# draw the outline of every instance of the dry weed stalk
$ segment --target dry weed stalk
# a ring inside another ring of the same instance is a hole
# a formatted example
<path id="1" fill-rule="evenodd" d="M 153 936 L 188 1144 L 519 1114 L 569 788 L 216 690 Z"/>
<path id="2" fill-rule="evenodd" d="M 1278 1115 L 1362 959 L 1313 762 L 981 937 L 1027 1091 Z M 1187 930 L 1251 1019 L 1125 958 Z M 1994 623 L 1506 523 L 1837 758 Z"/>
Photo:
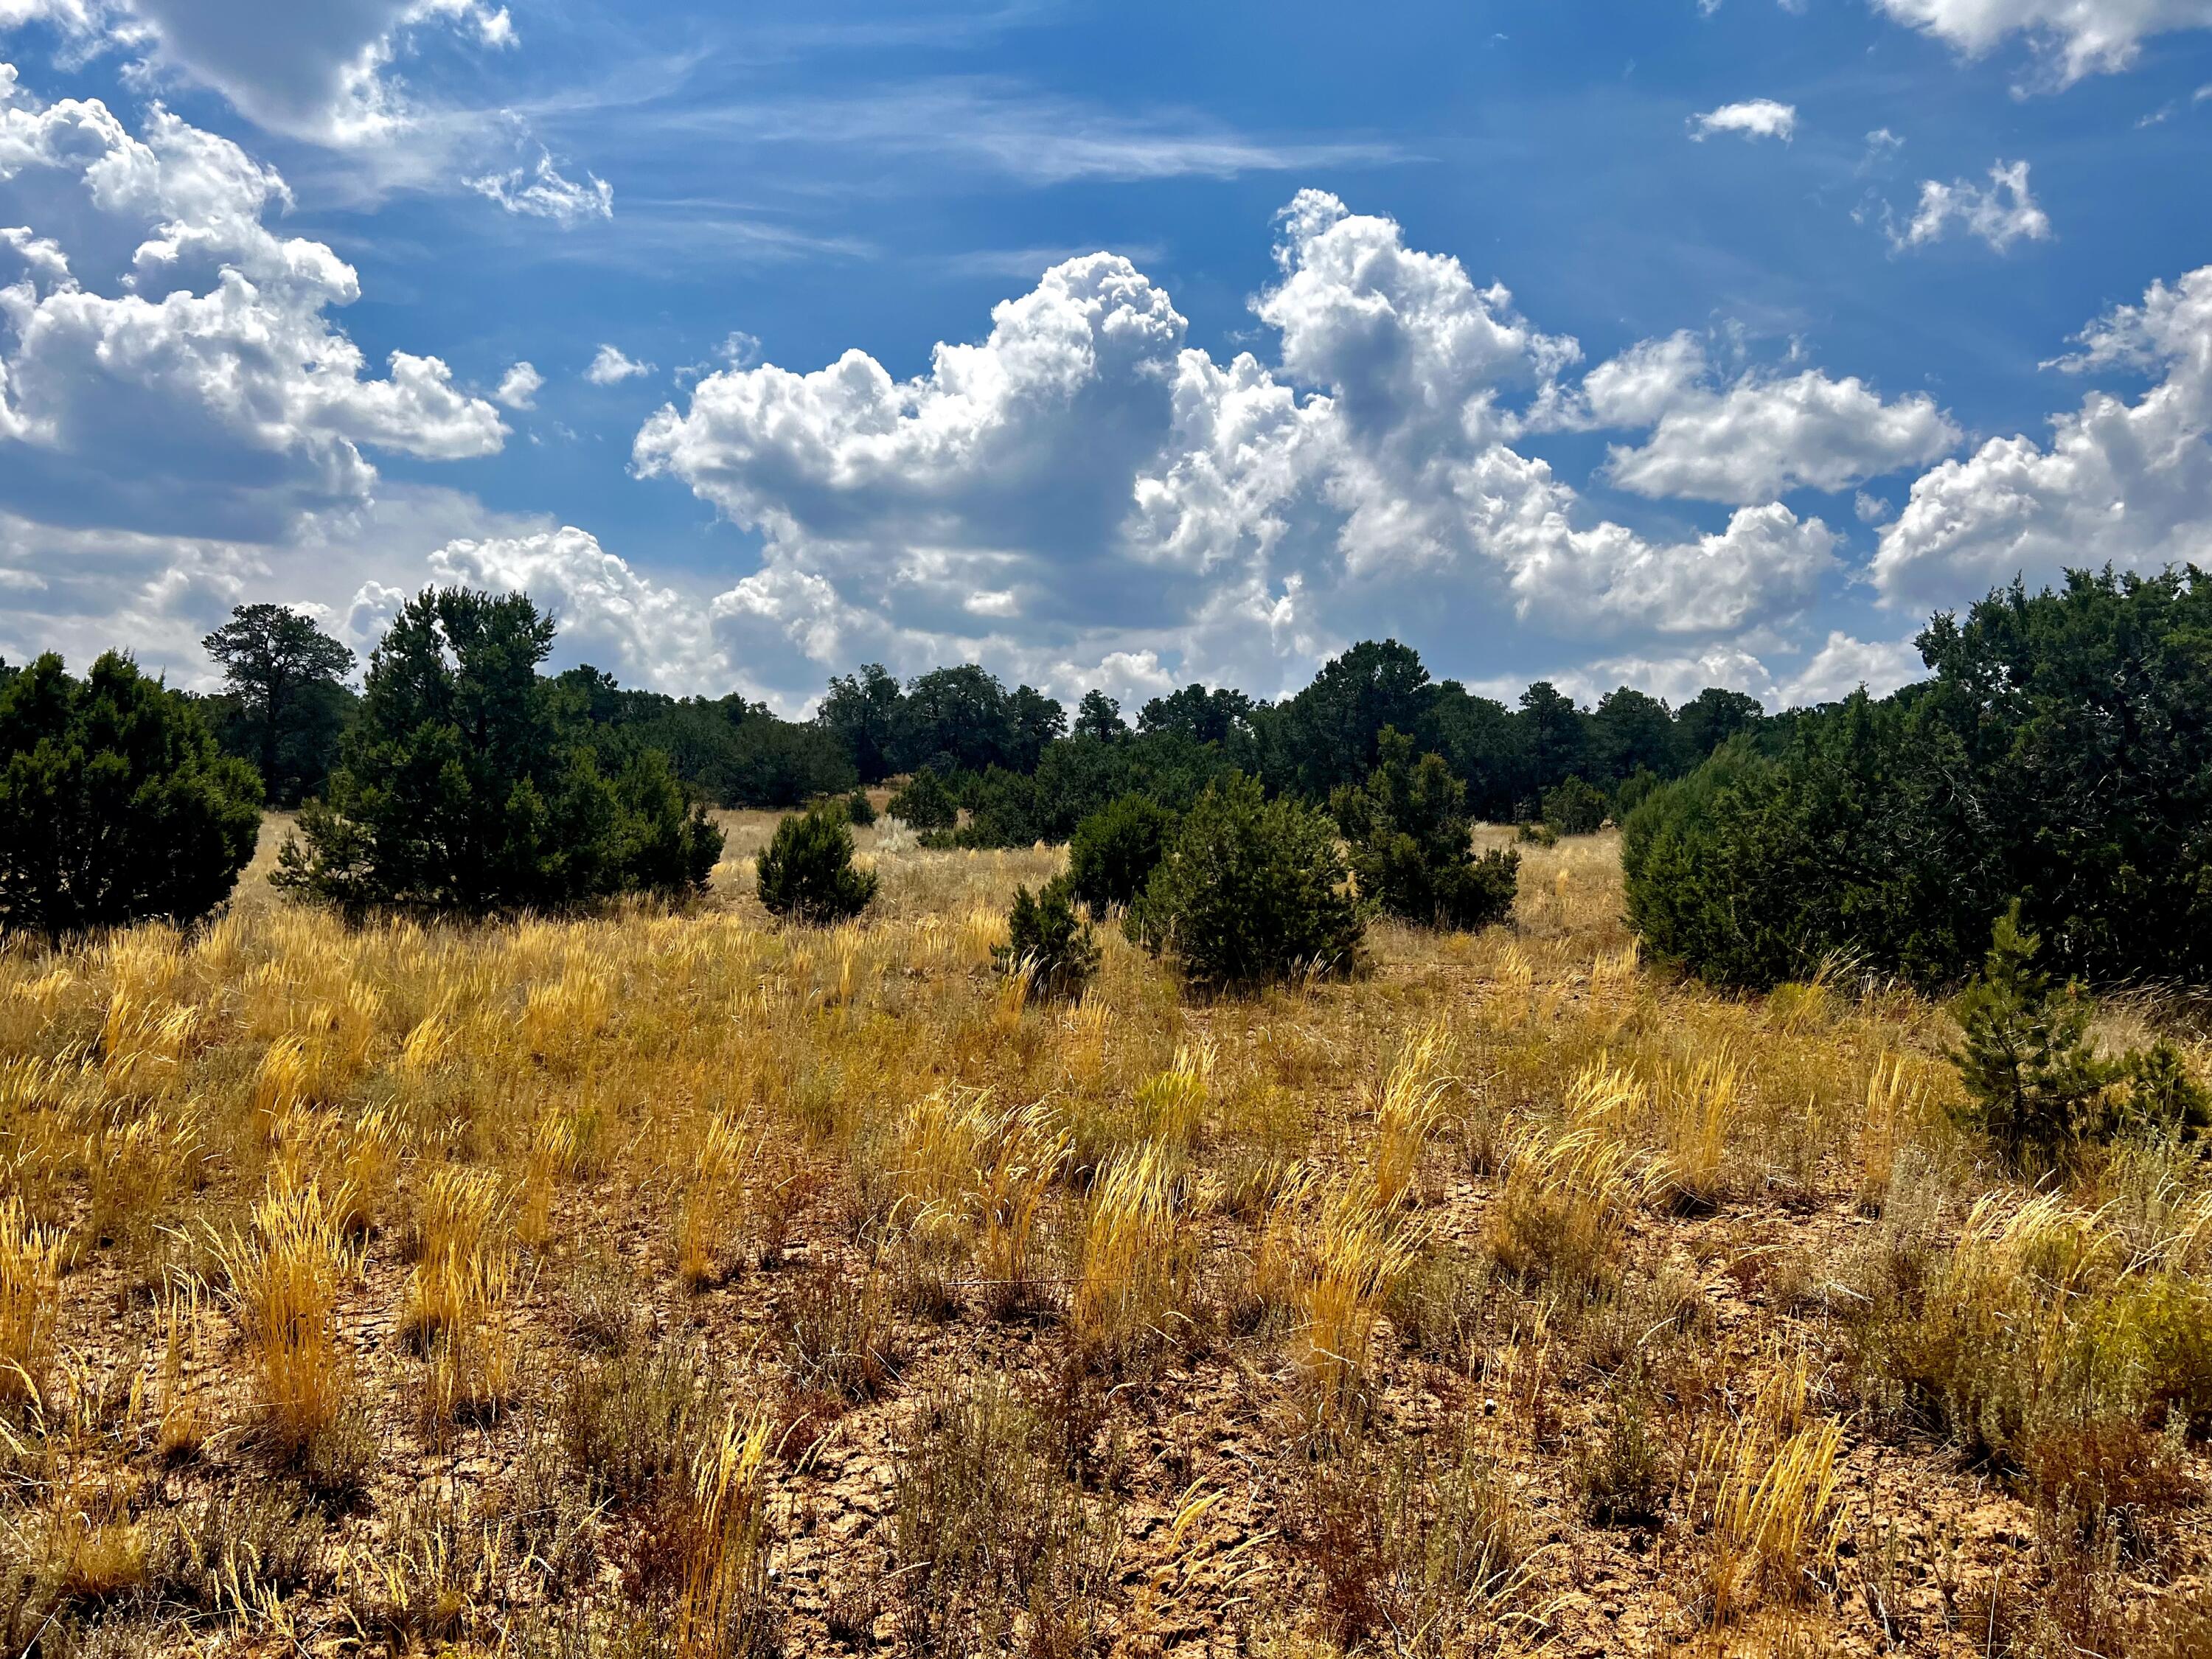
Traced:
<path id="1" fill-rule="evenodd" d="M 1340 1183 L 1327 1200 L 1316 1203 L 1310 1176 L 1295 1183 L 1269 1229 L 1279 1241 L 1263 1270 L 1275 1282 L 1261 1292 L 1281 1297 L 1296 1314 L 1295 1354 L 1310 1419 L 1318 1425 L 1358 1419 L 1370 1366 L 1374 1322 L 1393 1291 L 1419 1259 L 1425 1241 L 1420 1230 L 1395 1219 L 1369 1184 L 1355 1181 Z"/>
<path id="2" fill-rule="evenodd" d="M 181 1276 L 164 1283 L 157 1318 L 162 1339 L 162 1353 L 157 1373 L 159 1410 L 155 1432 L 156 1449 L 164 1459 L 179 1459 L 197 1454 L 214 1431 L 205 1392 L 197 1375 L 202 1361 L 203 1322 L 201 1284 L 196 1279 Z"/>
<path id="3" fill-rule="evenodd" d="M 1677 1068 L 1657 1094 L 1660 1153 L 1651 1171 L 1651 1181 L 1680 1204 L 1709 1209 L 1724 1195 L 1729 1187 L 1728 1155 L 1729 1139 L 1741 1115 L 1741 1072 L 1724 1044 L 1697 1059 L 1687 1069 Z"/>
<path id="4" fill-rule="evenodd" d="M 1868 1079 L 1864 1109 L 1857 1139 L 1859 1166 L 1859 1201 L 1862 1210 L 1877 1212 L 1891 1184 L 1897 1154 L 1917 1118 L 1921 1102 L 1919 1091 L 1909 1078 L 1902 1055 L 1891 1051 L 1878 1057 Z"/>
<path id="5" fill-rule="evenodd" d="M 951 1248 L 963 1237 L 969 1200 L 985 1148 L 1000 1121 L 987 1091 L 953 1085 L 933 1091 L 910 1103 L 901 1119 L 891 1149 L 892 1173 L 900 1192 L 892 1219 L 927 1247 Z"/>
<path id="6" fill-rule="evenodd" d="M 1833 1419 L 1805 1422 L 1806 1375 L 1802 1360 L 1783 1367 L 1761 1391 L 1743 1421 L 1709 1433 L 1701 1449 L 1691 1507 L 1711 1522 L 1705 1573 L 1710 1620 L 1716 1625 L 1731 1625 L 1769 1595 L 1794 1602 L 1813 1587 L 1818 1574 L 1832 1567 L 1845 1519 L 1837 1498 L 1841 1425 Z"/>
<path id="7" fill-rule="evenodd" d="M 728 1113 L 717 1113 L 709 1119 L 696 1146 L 692 1176 L 684 1198 L 678 1219 L 676 1250 L 678 1277 L 687 1288 L 696 1291 L 726 1280 L 738 1267 L 745 1231 L 750 1194 L 760 1150 L 759 1138 Z"/>
<path id="8" fill-rule="evenodd" d="M 674 1650 L 682 1659 L 733 1659 L 760 1646 L 768 1615 L 769 1565 L 764 1466 L 770 1442 L 771 1424 L 764 1416 L 742 1419 L 733 1409 L 718 1434 L 696 1455 L 691 1473 L 690 1505 L 684 1542 L 682 1593 L 676 1621 Z"/>
<path id="9" fill-rule="evenodd" d="M 1502 1265 L 1522 1279 L 1568 1287 L 1588 1284 L 1608 1273 L 1624 1230 L 1644 1190 L 1632 1152 L 1604 1128 L 1586 1125 L 1559 1131 L 1534 1126 L 1523 1132 L 1508 1160 L 1504 1187 L 1487 1216 L 1486 1236 L 1492 1252 Z"/>
<path id="10" fill-rule="evenodd" d="M 1217 1054 L 1211 1039 L 1201 1037 L 1194 1043 L 1179 1044 L 1170 1068 L 1147 1079 L 1137 1091 L 1136 1103 L 1144 1133 L 1163 1146 L 1187 1149 L 1193 1146 L 1203 1124 L 1206 1109 L 1212 1095 Z"/>
<path id="11" fill-rule="evenodd" d="M 1036 1222 L 1052 1185 L 1066 1168 L 1072 1145 L 1070 1133 L 1053 1122 L 1039 1104 L 1005 1115 L 979 1173 L 976 1196 L 979 1225 L 976 1249 L 979 1269 L 995 1310 L 1009 1314 L 1034 1305 L 1039 1291 L 1032 1263 Z"/>

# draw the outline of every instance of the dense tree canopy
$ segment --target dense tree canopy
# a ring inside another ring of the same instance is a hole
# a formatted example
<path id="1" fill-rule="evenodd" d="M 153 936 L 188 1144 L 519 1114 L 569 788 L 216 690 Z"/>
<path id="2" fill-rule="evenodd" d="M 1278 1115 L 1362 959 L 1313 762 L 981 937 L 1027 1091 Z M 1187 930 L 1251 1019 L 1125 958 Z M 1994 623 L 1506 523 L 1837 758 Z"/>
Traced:
<path id="1" fill-rule="evenodd" d="M 1208 688 L 1195 682 L 1166 696 L 1149 700 L 1139 712 L 1137 729 L 1146 735 L 1173 733 L 1200 743 L 1221 744 L 1246 731 L 1255 704 L 1245 693 L 1229 688 Z"/>
<path id="2" fill-rule="evenodd" d="M 1933 680 L 1878 702 L 1860 695 L 1833 708 L 1799 714 L 1773 753 L 1740 736 L 1687 780 L 1659 790 L 1630 817 L 1623 851 L 1631 915 L 1655 949 L 1722 982 L 1761 985 L 1804 973 L 1831 953 L 1929 984 L 1962 980 L 1978 963 L 1993 921 L 2014 898 L 2055 969 L 2100 983 L 2148 977 L 2212 983 L 2212 585 L 2194 569 L 2157 575 L 2072 573 L 2063 589 L 2031 595 L 2017 584 L 1974 605 L 1964 619 L 1939 615 L 1918 639 Z"/>
<path id="3" fill-rule="evenodd" d="M 200 715 L 189 702 L 140 674 L 128 659 L 112 653 L 100 657 L 82 681 L 67 675 L 60 657 L 49 654 L 0 679 L 0 932 L 27 932 L 47 937 L 156 917 L 187 922 L 204 915 L 228 896 L 253 850 L 259 824 L 260 782 L 244 762 L 222 756 Z"/>

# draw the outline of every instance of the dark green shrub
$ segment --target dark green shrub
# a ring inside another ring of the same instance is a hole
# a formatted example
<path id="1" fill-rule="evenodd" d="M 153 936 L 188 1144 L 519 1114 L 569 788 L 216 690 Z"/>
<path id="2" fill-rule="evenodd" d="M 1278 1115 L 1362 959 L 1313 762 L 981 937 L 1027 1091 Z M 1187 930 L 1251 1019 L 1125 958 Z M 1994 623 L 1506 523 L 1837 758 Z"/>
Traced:
<path id="1" fill-rule="evenodd" d="M 2060 987 L 2033 964 L 2042 940 L 2021 928 L 2016 902 L 1996 922 L 1984 972 L 1954 1004 L 1964 1036 L 1953 1057 L 1969 1097 L 1965 1116 L 2016 1159 L 2049 1164 L 2079 1143 L 2100 1141 L 2124 1132 L 2179 1140 L 2194 1139 L 2212 1127 L 2212 1093 L 2191 1076 L 2178 1047 L 2163 1039 L 2109 1060 L 2098 1059 L 2087 1037 L 2094 1004 L 2073 984 Z"/>
<path id="2" fill-rule="evenodd" d="M 897 818 L 915 831 L 951 828 L 957 821 L 957 806 L 944 781 L 933 769 L 924 768 L 913 775 L 907 785 L 892 796 L 885 809 L 888 816 Z"/>
<path id="3" fill-rule="evenodd" d="M 1957 984 L 1974 971 L 1987 942 L 1989 920 L 2017 896 L 2053 969 L 2092 985 L 2158 981 L 2212 984 L 2212 582 L 2192 568 L 2154 576 L 2070 572 L 2062 590 L 2029 596 L 2020 584 L 1992 593 L 1962 618 L 1937 615 L 1917 641 L 1934 678 L 1879 702 L 1858 695 L 1832 708 L 1802 712 L 1729 744 L 1688 781 L 1660 789 L 1632 815 L 1622 851 L 1630 912 L 1653 951 L 1718 981 L 1761 987 L 1802 975 L 1831 955 L 1930 987 Z"/>
<path id="4" fill-rule="evenodd" d="M 785 721 L 758 710 L 735 726 L 707 774 L 706 782 L 720 805 L 736 808 L 781 809 L 826 794 L 840 794 L 854 787 L 858 775 L 836 735 L 818 726 Z"/>
<path id="5" fill-rule="evenodd" d="M 1205 991 L 1247 991 L 1310 974 L 1352 972 L 1363 961 L 1364 917 L 1361 905 L 1348 890 L 1334 825 L 1326 817 L 1289 799 L 1266 801 L 1256 781 L 1234 772 L 1209 787 L 1182 820 L 1124 926 L 1133 939 L 1172 961 L 1188 984 Z"/>
<path id="6" fill-rule="evenodd" d="M 1065 873 L 1049 881 L 1034 898 L 1026 886 L 1018 887 L 1009 913 L 1009 944 L 994 950 L 1002 972 L 1027 974 L 1032 990 L 1042 995 L 1073 999 L 1079 996 L 1097 968 L 1100 954 L 1091 927 L 1075 911 L 1070 879 Z"/>
<path id="7" fill-rule="evenodd" d="M 1622 780 L 1614 791 L 1611 815 L 1617 823 L 1620 823 L 1658 787 L 1662 781 L 1660 775 L 1648 768 L 1640 768 Z"/>
<path id="8" fill-rule="evenodd" d="M 1492 851 L 1478 860 L 1471 849 L 1471 823 L 1465 809 L 1466 788 L 1436 753 L 1414 759 L 1413 738 L 1386 726 L 1378 741 L 1379 760 L 1365 787 L 1341 786 L 1332 797 L 1331 810 L 1351 849 L 1350 862 L 1360 894 L 1391 914 L 1423 926 L 1476 930 L 1510 917 L 1517 889 L 1518 853 Z"/>
<path id="9" fill-rule="evenodd" d="M 100 657 L 82 682 L 68 676 L 58 656 L 46 654 L 0 684 L 0 932 L 26 932 L 53 939 L 69 932 L 157 918 L 190 922 L 228 897 L 254 848 L 259 825 L 260 782 L 244 762 L 222 757 L 198 713 L 118 654 Z"/>
<path id="10" fill-rule="evenodd" d="M 1984 884 L 1975 838 L 1946 829 L 1936 769 L 1917 770 L 1917 712 L 1858 696 L 1832 713 L 1802 722 L 1794 744 L 1779 757 L 1759 754 L 1743 738 L 1729 744 L 1688 777 L 1657 788 L 1625 823 L 1621 853 L 1629 917 L 1655 957 L 1678 962 L 1714 983 L 1764 989 L 1787 980 L 1808 978 L 1833 958 L 1929 985 L 1958 982 L 1978 959 L 2002 896 L 1974 915 L 1961 897 Z"/>
<path id="11" fill-rule="evenodd" d="M 772 914 L 810 925 L 830 925 L 857 916 L 872 902 L 878 886 L 877 876 L 854 867 L 851 832 L 840 807 L 819 807 L 783 818 L 757 865 L 757 891 L 762 902 Z"/>
<path id="12" fill-rule="evenodd" d="M 2086 1037 L 2094 1007 L 2075 986 L 2059 987 L 2033 964 L 2041 940 L 2020 928 L 2017 902 L 1996 920 L 1983 975 L 1962 993 L 1954 1007 L 1962 1030 L 1962 1042 L 1952 1056 L 1968 1096 L 1967 1119 L 2014 1158 L 2051 1159 L 2079 1139 L 2094 1137 L 2103 1125 L 2100 1102 L 2112 1072 L 2097 1060 Z"/>
<path id="13" fill-rule="evenodd" d="M 969 820 L 955 830 L 939 832 L 929 844 L 982 848 L 1027 847 L 1044 838 L 1037 811 L 1037 787 L 1034 778 L 994 765 L 980 775 L 965 776 L 963 803 L 969 809 Z"/>
<path id="14" fill-rule="evenodd" d="M 425 592 L 406 604 L 371 658 L 359 720 L 348 732 L 325 800 L 309 802 L 280 855 L 276 885 L 359 915 L 370 910 L 453 911 L 476 915 L 562 908 L 629 891 L 678 896 L 702 890 L 722 847 L 722 834 L 696 805 L 689 809 L 665 756 L 638 751 L 611 778 L 602 772 L 590 748 L 565 732 L 549 686 L 535 671 L 551 646 L 555 624 L 520 593 L 501 597 L 459 588 Z"/>
<path id="15" fill-rule="evenodd" d="M 1607 802 L 1603 793 L 1578 776 L 1570 776 L 1558 785 L 1541 793 L 1542 819 L 1561 835 L 1589 835 L 1601 829 L 1607 814 Z"/>
<path id="16" fill-rule="evenodd" d="M 844 798 L 843 805 L 848 823 L 857 829 L 869 827 L 876 822 L 877 815 L 875 808 L 865 790 L 856 788 Z"/>
<path id="17" fill-rule="evenodd" d="M 1100 913 L 1110 906 L 1132 904 L 1148 882 L 1176 824 L 1176 815 L 1146 796 L 1129 793 L 1080 822 L 1070 840 L 1068 873 L 1075 896 Z"/>

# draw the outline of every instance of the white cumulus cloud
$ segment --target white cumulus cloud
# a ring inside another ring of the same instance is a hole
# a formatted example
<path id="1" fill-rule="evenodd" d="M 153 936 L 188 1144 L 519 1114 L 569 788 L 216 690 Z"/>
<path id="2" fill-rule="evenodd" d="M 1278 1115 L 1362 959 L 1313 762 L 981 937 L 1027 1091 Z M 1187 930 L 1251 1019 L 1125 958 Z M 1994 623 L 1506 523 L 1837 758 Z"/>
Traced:
<path id="1" fill-rule="evenodd" d="M 611 343 L 602 343 L 584 372 L 584 378 L 592 385 L 605 386 L 616 385 L 626 380 L 655 373 L 653 364 L 632 359 Z"/>
<path id="2" fill-rule="evenodd" d="M 189 672 L 201 663 L 196 641 L 240 597 L 332 604 L 372 562 L 420 552 L 489 517 L 464 496 L 380 479 L 375 452 L 456 461 L 497 452 L 507 434 L 495 407 L 462 391 L 440 357 L 400 349 L 375 368 L 334 319 L 361 293 L 356 272 L 321 242 L 277 235 L 263 221 L 290 200 L 282 179 L 235 146 L 155 106 L 136 132 L 96 99 L 41 102 L 0 64 L 0 176 L 36 220 L 0 235 L 0 586 L 9 590 L 0 650 L 132 645 L 149 664 Z"/>
<path id="3" fill-rule="evenodd" d="M 701 621 L 705 601 L 641 577 L 626 562 L 603 550 L 595 537 L 572 526 L 522 535 L 450 540 L 428 556 L 428 576 L 435 583 L 526 592 L 558 621 L 563 659 L 588 661 L 630 683 L 691 687 L 726 684 L 730 672 Z"/>
<path id="4" fill-rule="evenodd" d="M 1815 369 L 1790 375 L 1747 374 L 1729 386 L 1714 382 L 1698 337 L 1686 332 L 1643 344 L 1590 372 L 1583 389 L 1595 425 L 1652 428 L 1639 446 L 1613 446 L 1607 471 L 1616 485 L 1644 495 L 1755 503 L 1803 486 L 1832 492 L 1904 468 L 1926 465 L 1958 444 L 1960 430 L 1925 393 L 1887 400 L 1856 377 L 1832 379 Z"/>
<path id="5" fill-rule="evenodd" d="M 1997 252 L 2003 252 L 2018 240 L 2048 240 L 2054 235 L 2049 216 L 2032 194 L 2027 161 L 1994 163 L 1987 187 L 1963 179 L 1947 184 L 1934 179 L 1923 181 L 1915 215 L 1901 232 L 1892 229 L 1893 245 L 1900 249 L 1921 246 L 1942 239 L 1955 229 L 1979 237 Z"/>
<path id="6" fill-rule="evenodd" d="M 1784 706 L 1801 707 L 1838 701 L 1863 688 L 1874 696 L 1883 696 L 1901 687 L 1927 678 L 1928 670 L 1911 641 L 1864 641 L 1836 629 L 1806 664 L 1778 688 L 1778 698 Z"/>
<path id="7" fill-rule="evenodd" d="M 1748 140 L 1772 138 L 1787 143 L 1795 138 L 1798 114 L 1795 106 L 1766 98 L 1758 98 L 1724 105 L 1690 118 L 1689 132 L 1693 142 L 1701 142 L 1716 133 L 1738 135 Z"/>
<path id="8" fill-rule="evenodd" d="M 2011 35 L 2025 37 L 2044 62 L 2051 78 L 2063 85 L 2090 73 L 2125 69 L 2136 60 L 2143 40 L 2165 32 L 2212 27 L 2212 0 L 1874 0 L 1881 11 L 1938 38 L 1971 56 L 1986 53 Z"/>
<path id="9" fill-rule="evenodd" d="M 1883 532 L 1870 574 L 1884 599 L 1912 609 L 1966 602 L 2020 574 L 2032 585 L 2052 580 L 2064 568 L 2112 565 L 2140 569 L 2212 557 L 2212 265 L 2149 288 L 2140 305 L 2118 307 L 2082 333 L 2080 351 L 2056 365 L 2075 373 L 2148 369 L 2160 378 L 2134 403 L 2099 390 L 2087 394 L 2077 410 L 2055 416 L 2047 446 L 2022 434 L 1991 440 L 1970 457 L 1945 462 L 1916 480 L 1904 509 Z"/>
<path id="10" fill-rule="evenodd" d="M 0 176 L 82 192 L 71 224 L 90 210 L 104 240 L 137 241 L 120 270 L 70 257 L 33 226 L 9 237 L 29 269 L 0 295 L 0 505 L 10 499 L 32 514 L 105 513 L 115 524 L 230 536 L 271 533 L 293 514 L 365 500 L 377 475 L 363 448 L 380 448 L 432 459 L 456 459 L 495 453 L 506 433 L 493 405 L 460 392 L 441 359 L 402 350 L 391 354 L 380 377 L 328 313 L 359 297 L 356 273 L 322 243 L 278 237 L 261 222 L 267 210 L 289 200 L 282 179 L 238 149 L 155 106 L 136 136 L 98 100 L 42 104 L 15 86 L 12 70 L 0 79 Z"/>
<path id="11" fill-rule="evenodd" d="M 38 19 L 89 39 L 110 40 L 133 53 L 155 75 L 190 81 L 219 93 L 240 112 L 267 131 L 323 143 L 357 143 L 388 137 L 410 113 L 388 71 L 415 32 L 433 27 L 454 28 L 482 46 L 495 49 L 514 45 L 517 36 L 509 13 L 470 0 L 5 0 L 0 6 L 0 28 Z"/>
<path id="12" fill-rule="evenodd" d="M 544 377 L 526 360 L 513 364 L 502 377 L 495 393 L 495 398 L 500 404 L 513 410 L 526 410 L 533 408 L 537 394 L 544 386 Z"/>
<path id="13" fill-rule="evenodd" d="M 771 363 L 714 373 L 646 423 L 634 448 L 639 472 L 677 479 L 764 541 L 764 569 L 717 603 L 717 627 L 737 621 L 800 653 L 812 675 L 841 663 L 807 643 L 878 644 L 887 660 L 914 664 L 979 652 L 1071 696 L 1085 688 L 1071 672 L 1175 656 L 1180 674 L 1220 674 L 1265 690 L 1300 681 L 1317 654 L 1394 615 L 1516 616 L 1584 635 L 1677 639 L 1735 635 L 1787 622 L 1836 568 L 1833 532 L 1773 501 L 1748 502 L 1717 531 L 1654 538 L 1596 517 L 1547 463 L 1513 447 L 1563 395 L 1559 380 L 1579 348 L 1530 325 L 1502 289 L 1478 286 L 1456 259 L 1407 247 L 1395 222 L 1352 213 L 1333 196 L 1306 191 L 1280 216 L 1279 277 L 1253 305 L 1279 344 L 1272 364 L 1249 351 L 1223 363 L 1193 346 L 1170 296 L 1123 257 L 1096 253 L 1054 264 L 1030 293 L 995 307 L 984 339 L 937 346 L 925 374 L 901 381 L 860 350 L 804 374 Z"/>

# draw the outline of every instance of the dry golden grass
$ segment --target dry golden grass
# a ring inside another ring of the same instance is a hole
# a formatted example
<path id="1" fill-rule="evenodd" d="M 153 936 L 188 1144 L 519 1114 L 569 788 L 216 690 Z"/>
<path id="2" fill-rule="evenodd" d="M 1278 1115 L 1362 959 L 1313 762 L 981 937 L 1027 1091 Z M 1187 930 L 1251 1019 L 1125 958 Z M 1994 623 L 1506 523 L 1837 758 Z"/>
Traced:
<path id="1" fill-rule="evenodd" d="M 1377 924 L 1371 977 L 1196 1005 L 1109 927 L 1096 982 L 1073 1007 L 1031 1000 L 991 965 L 1012 890 L 1056 872 L 1060 852 L 934 853 L 860 832 L 884 893 L 862 922 L 823 933 L 775 927 L 750 894 L 768 815 L 731 815 L 728 852 L 700 907 L 489 927 L 343 926 L 266 892 L 269 846 L 228 914 L 191 934 L 151 927 L 55 951 L 0 950 L 0 1639 L 59 1651 L 825 1655 L 957 1633 L 978 1652 L 2057 1653 L 2180 1659 L 2212 1565 L 2203 1441 L 2212 1419 L 2212 1179 L 2191 1147 L 2125 1146 L 2027 1192 L 1954 1126 L 1941 1007 L 1838 973 L 1759 999 L 1714 996 L 1638 959 L 1608 835 L 1529 848 L 1514 924 L 1470 938 Z M 2187 1006 L 2147 997 L 2114 1012 L 2109 1037 L 2174 1033 L 2203 1069 Z"/>

